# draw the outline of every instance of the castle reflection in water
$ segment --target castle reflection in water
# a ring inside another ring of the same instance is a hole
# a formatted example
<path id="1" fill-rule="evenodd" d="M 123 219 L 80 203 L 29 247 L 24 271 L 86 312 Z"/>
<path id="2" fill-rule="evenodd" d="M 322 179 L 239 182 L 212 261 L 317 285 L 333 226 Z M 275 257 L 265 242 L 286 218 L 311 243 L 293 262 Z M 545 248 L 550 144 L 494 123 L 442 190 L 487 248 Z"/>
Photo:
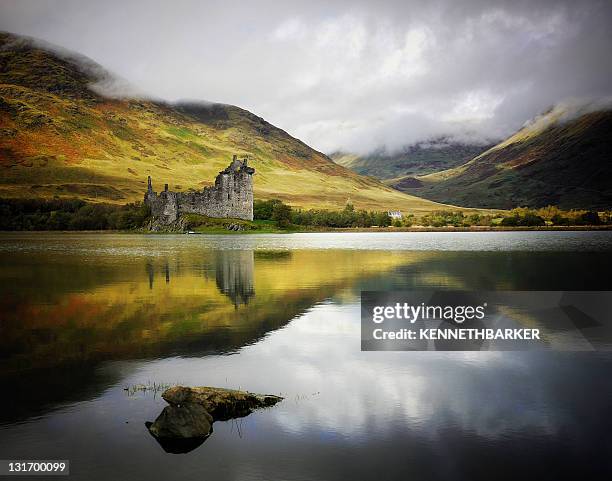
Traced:
<path id="1" fill-rule="evenodd" d="M 249 299 L 254 296 L 254 254 L 252 250 L 221 250 L 216 258 L 215 274 L 216 272 L 216 284 L 220 291 L 231 299 L 236 307 L 242 304 L 248 304 Z"/>
<path id="2" fill-rule="evenodd" d="M 216 284 L 220 292 L 231 299 L 235 307 L 248 304 L 250 298 L 255 295 L 254 284 L 254 252 L 251 250 L 223 250 L 218 252 L 214 257 L 214 268 Z M 149 280 L 149 288 L 152 289 L 154 284 L 156 274 L 154 265 L 150 262 L 147 262 L 146 269 Z M 163 275 L 166 283 L 170 283 L 170 269 L 169 264 L 167 261 L 164 265 Z"/>

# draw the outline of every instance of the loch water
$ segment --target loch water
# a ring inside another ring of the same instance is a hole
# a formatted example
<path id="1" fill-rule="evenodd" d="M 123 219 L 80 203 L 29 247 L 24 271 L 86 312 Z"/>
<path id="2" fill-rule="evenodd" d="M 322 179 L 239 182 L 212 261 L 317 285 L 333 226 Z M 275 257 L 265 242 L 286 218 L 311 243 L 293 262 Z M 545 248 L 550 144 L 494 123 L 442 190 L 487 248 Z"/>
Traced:
<path id="1" fill-rule="evenodd" d="M 92 233 L 0 233 L 0 459 L 69 459 L 71 480 L 175 480 L 208 479 L 212 480 L 479 479 L 609 479 L 612 474 L 611 408 L 612 404 L 612 352 L 360 352 L 360 291 L 370 290 L 452 289 L 459 290 L 612 290 L 612 232 L 352 233 L 264 235 L 143 235 Z M 177 384 L 219 386 L 284 396 L 283 402 L 240 419 L 214 423 L 212 435 L 196 449 L 180 454 L 167 453 L 147 431 L 145 422 L 154 420 L 166 404 L 156 387 Z"/>

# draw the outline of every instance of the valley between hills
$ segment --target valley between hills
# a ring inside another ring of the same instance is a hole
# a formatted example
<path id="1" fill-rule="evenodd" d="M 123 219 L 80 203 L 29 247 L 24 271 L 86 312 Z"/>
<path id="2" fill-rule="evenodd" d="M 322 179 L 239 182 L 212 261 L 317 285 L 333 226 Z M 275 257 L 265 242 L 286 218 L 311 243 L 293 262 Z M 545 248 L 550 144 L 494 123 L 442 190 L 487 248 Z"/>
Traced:
<path id="1" fill-rule="evenodd" d="M 612 110 L 598 108 L 586 104 L 577 109 L 559 104 L 529 122 L 514 134 L 493 146 L 467 145 L 436 139 L 427 148 L 418 145 L 403 149 L 393 154 L 376 154 L 362 157 L 348 154 L 334 156 L 336 161 L 364 175 L 372 175 L 396 189 L 428 199 L 460 206 L 500 209 L 512 209 L 518 207 L 541 208 L 551 205 L 564 209 L 608 210 L 612 205 Z"/>

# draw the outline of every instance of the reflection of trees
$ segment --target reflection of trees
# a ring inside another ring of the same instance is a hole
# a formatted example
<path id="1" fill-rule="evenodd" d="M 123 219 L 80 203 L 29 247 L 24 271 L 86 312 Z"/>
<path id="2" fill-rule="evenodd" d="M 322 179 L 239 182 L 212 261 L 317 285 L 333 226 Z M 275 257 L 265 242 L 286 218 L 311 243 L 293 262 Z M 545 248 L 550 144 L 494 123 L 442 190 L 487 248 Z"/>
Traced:
<path id="1" fill-rule="evenodd" d="M 242 304 L 248 304 L 249 299 L 254 296 L 254 255 L 252 250 L 225 250 L 218 252 L 215 258 L 215 262 L 216 284 L 220 291 L 231 299 L 236 307 Z"/>

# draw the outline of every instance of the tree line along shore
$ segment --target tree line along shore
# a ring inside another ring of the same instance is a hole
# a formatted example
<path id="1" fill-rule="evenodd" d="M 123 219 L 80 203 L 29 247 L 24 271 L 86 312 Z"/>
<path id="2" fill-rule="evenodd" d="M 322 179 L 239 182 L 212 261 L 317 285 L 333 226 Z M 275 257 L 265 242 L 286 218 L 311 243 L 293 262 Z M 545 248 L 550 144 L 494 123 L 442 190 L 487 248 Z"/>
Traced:
<path id="1" fill-rule="evenodd" d="M 198 232 L 236 231 L 243 232 L 266 232 L 340 230 L 344 231 L 363 230 L 417 231 L 430 230 L 448 231 L 529 230 L 602 229 L 612 228 L 612 211 L 575 210 L 563 210 L 553 206 L 536 209 L 522 208 L 486 214 L 447 210 L 436 211 L 419 216 L 404 212 L 401 218 L 391 218 L 386 211 L 373 211 L 359 210 L 349 203 L 341 210 L 309 209 L 294 208 L 276 199 L 254 201 L 254 220 L 218 219 L 192 214 L 184 215 L 179 230 Z M 151 219 L 150 209 L 140 202 L 123 205 L 88 203 L 80 199 L 0 199 L 0 231 L 72 231 L 95 230 L 145 231 Z"/>

